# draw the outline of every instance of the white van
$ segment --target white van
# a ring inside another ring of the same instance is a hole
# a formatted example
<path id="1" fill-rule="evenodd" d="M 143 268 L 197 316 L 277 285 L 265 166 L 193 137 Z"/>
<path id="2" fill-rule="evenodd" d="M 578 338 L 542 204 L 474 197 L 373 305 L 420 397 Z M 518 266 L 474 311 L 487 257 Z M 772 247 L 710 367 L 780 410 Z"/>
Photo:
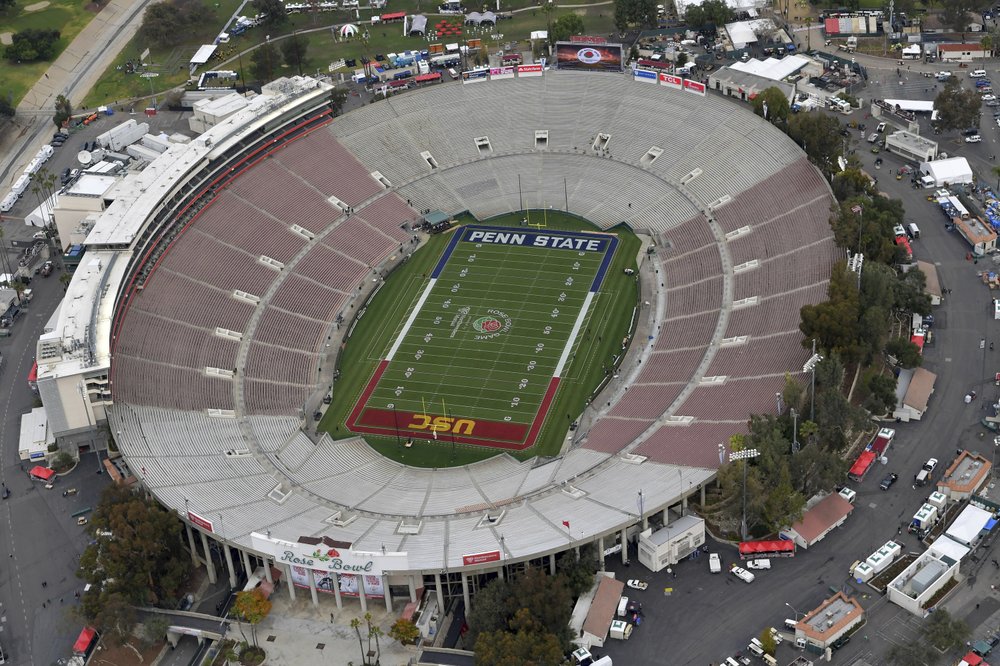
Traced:
<path id="1" fill-rule="evenodd" d="M 918 227 L 915 223 L 909 223 L 907 227 L 907 233 L 911 239 L 918 239 L 920 236 L 920 231 Z"/>
<path id="2" fill-rule="evenodd" d="M 857 494 L 855 490 L 845 487 L 840 490 L 838 494 L 850 503 L 854 504 Z M 905 235 L 905 230 L 900 226 L 898 224 L 894 230 L 895 236 Z"/>
<path id="3" fill-rule="evenodd" d="M 448 68 L 447 71 L 450 77 L 454 80 L 459 78 L 459 76 L 457 72 L 454 68 Z"/>
<path id="4" fill-rule="evenodd" d="M 788 619 L 784 619 L 784 625 L 788 630 L 792 631 L 796 630 L 798 624 L 796 620 Z"/>
<path id="5" fill-rule="evenodd" d="M 629 601 L 628 597 L 623 596 L 620 600 L 617 610 L 617 617 L 625 617 L 627 612 L 628 603 Z"/>
<path id="6" fill-rule="evenodd" d="M 760 559 L 754 560 L 747 562 L 746 568 L 753 570 L 768 570 L 771 568 L 771 564 L 770 559 Z"/>
<path id="7" fill-rule="evenodd" d="M 987 77 L 987 71 L 981 69 L 970 71 L 970 77 L 979 79 Z"/>
<path id="8" fill-rule="evenodd" d="M 709 565 L 711 573 L 721 573 L 721 560 L 720 556 L 716 553 L 710 553 L 709 558 Z"/>

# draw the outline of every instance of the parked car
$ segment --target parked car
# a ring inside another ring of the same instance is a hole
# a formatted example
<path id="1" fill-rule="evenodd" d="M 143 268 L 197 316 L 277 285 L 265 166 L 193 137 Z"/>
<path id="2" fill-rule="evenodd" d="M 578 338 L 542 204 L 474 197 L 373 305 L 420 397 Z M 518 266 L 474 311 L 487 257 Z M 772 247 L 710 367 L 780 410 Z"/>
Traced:
<path id="1" fill-rule="evenodd" d="M 733 565 L 730 570 L 733 575 L 747 583 L 751 583 L 755 580 L 755 575 L 751 572 L 743 568 L 736 565 Z"/>
<path id="2" fill-rule="evenodd" d="M 896 481 L 898 479 L 898 475 L 895 473 L 890 473 L 885 477 L 884 477 L 880 483 L 881 490 L 885 491 L 889 489 Z"/>
<path id="3" fill-rule="evenodd" d="M 762 559 L 754 560 L 747 562 L 747 569 L 758 570 L 768 570 L 771 568 L 771 564 L 770 559 Z"/>
<path id="4" fill-rule="evenodd" d="M 709 565 L 711 573 L 717 573 L 721 572 L 721 560 L 720 556 L 716 553 L 710 553 L 709 558 Z"/>

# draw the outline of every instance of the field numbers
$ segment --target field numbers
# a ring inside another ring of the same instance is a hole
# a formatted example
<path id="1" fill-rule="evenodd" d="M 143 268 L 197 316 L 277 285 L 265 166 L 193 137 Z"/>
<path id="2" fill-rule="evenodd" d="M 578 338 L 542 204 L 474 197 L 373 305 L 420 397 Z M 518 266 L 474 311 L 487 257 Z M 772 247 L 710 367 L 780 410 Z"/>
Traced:
<path id="1" fill-rule="evenodd" d="M 558 300 L 558 302 L 564 302 L 567 297 L 567 293 L 563 292 L 559 295 Z"/>
<path id="2" fill-rule="evenodd" d="M 460 287 L 460 283 L 455 283 L 451 288 L 451 293 L 456 293 L 459 291 Z"/>
<path id="3" fill-rule="evenodd" d="M 529 362 L 527 366 L 527 370 L 530 371 L 535 369 L 537 364 L 536 361 L 533 360 Z"/>
<path id="4" fill-rule="evenodd" d="M 424 343 L 429 343 L 432 339 L 433 338 L 433 334 L 432 332 L 428 332 L 423 338 Z"/>
<path id="5" fill-rule="evenodd" d="M 539 353 L 544 350 L 544 343 L 537 343 L 535 349 L 535 354 Z"/>
<path id="6" fill-rule="evenodd" d="M 394 393 L 396 397 L 400 397 L 405 387 L 401 386 L 397 386 L 394 391 Z"/>
<path id="7" fill-rule="evenodd" d="M 415 360 L 419 360 L 421 359 L 423 355 L 425 350 L 421 348 L 417 350 L 417 351 L 414 355 Z"/>
<path id="8" fill-rule="evenodd" d="M 525 389 L 528 385 L 528 381 L 527 378 L 522 378 L 520 382 L 519 381 L 518 389 L 521 390 Z"/>
<path id="9" fill-rule="evenodd" d="M 572 276 L 571 276 L 567 278 L 565 282 L 565 286 L 572 286 L 574 281 Z"/>
<path id="10" fill-rule="evenodd" d="M 576 261 L 572 266 L 572 269 L 576 271 L 578 271 L 579 270 L 581 266 L 580 262 Z"/>
<path id="11" fill-rule="evenodd" d="M 504 416 L 503 419 L 506 422 L 510 422 L 512 419 L 512 417 L 508 416 Z"/>
<path id="12" fill-rule="evenodd" d="M 557 318 L 559 315 L 559 310 L 556 308 L 555 307 L 552 311 L 551 316 L 553 318 Z"/>
<path id="13" fill-rule="evenodd" d="M 442 309 L 446 309 L 450 308 L 452 302 L 450 298 L 445 300 L 442 304 Z"/>
<path id="14" fill-rule="evenodd" d="M 467 267 L 463 267 L 459 273 L 459 277 L 463 278 L 467 276 L 468 274 L 468 269 Z"/>
<path id="15" fill-rule="evenodd" d="M 412 375 L 412 373 L 416 370 L 412 367 L 408 367 L 404 373 L 404 375 L 408 380 Z"/>
<path id="16" fill-rule="evenodd" d="M 546 335 L 550 335 L 552 331 L 552 326 L 546 326 L 543 330 L 543 334 Z"/>
<path id="17" fill-rule="evenodd" d="M 468 256 L 468 263 L 474 263 L 477 255 L 473 254 Z"/>
<path id="18" fill-rule="evenodd" d="M 437 315 L 434 319 L 433 324 L 436 325 L 440 325 L 442 321 L 442 317 Z"/>
<path id="19" fill-rule="evenodd" d="M 518 397 L 514 397 L 511 402 L 511 407 L 516 407 L 518 406 L 520 402 L 520 398 Z"/>

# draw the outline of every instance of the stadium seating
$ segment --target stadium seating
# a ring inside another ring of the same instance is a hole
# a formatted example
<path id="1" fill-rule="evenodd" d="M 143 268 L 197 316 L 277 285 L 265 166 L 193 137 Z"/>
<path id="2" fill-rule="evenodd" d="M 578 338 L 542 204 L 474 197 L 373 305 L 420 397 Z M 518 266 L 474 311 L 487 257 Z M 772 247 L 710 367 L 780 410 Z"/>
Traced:
<path id="1" fill-rule="evenodd" d="M 832 199 L 826 183 L 785 135 L 727 102 L 630 82 L 622 77 L 555 72 L 543 77 L 422 89 L 362 107 L 274 150 L 228 184 L 175 242 L 131 304 L 114 348 L 112 425 L 127 459 L 161 500 L 175 505 L 188 500 L 207 514 L 225 512 L 223 532 L 247 544 L 249 532 L 271 526 L 286 536 L 321 533 L 374 550 L 382 545 L 408 551 L 410 568 L 462 567 L 461 555 L 498 550 L 497 529 L 477 528 L 486 510 L 506 509 L 502 528 L 511 556 L 558 550 L 577 537 L 559 524 L 604 526 L 624 524 L 635 511 L 635 497 L 620 494 L 639 485 L 667 502 L 680 484 L 702 483 L 720 463 L 718 445 L 744 430 L 748 413 L 774 413 L 785 372 L 798 372 L 807 355 L 798 330 L 798 308 L 823 299 L 835 252 L 827 220 Z M 651 324 L 651 348 L 624 390 L 584 423 L 574 445 L 552 460 L 518 462 L 508 455 L 456 469 L 421 469 L 386 460 L 359 438 L 311 441 L 301 430 L 314 424 L 307 409 L 327 387 L 319 383 L 333 321 L 414 234 L 407 226 L 424 210 L 469 211 L 482 218 L 516 210 L 524 206 L 566 208 L 607 229 L 624 221 L 653 238 L 654 293 L 644 294 L 663 316 Z M 418 534 L 398 535 L 399 515 L 428 517 Z M 338 511 L 359 513 L 349 527 L 336 527 L 329 519 Z M 649 457 L 650 464 L 625 464 L 615 454 L 623 450 Z M 281 504 L 267 497 L 277 484 L 294 491 Z M 607 153 L 592 149 L 597 133 L 609 134 Z M 258 261 L 263 254 L 285 265 L 281 270 Z M 653 162 L 643 158 L 653 145 L 664 151 Z M 545 145 L 536 144 L 534 130 L 549 130 Z M 572 485 L 591 499 L 574 499 L 566 493 Z M 209 374 L 206 368 L 237 372 L 233 378 Z M 369 175 L 375 170 L 390 181 L 389 189 Z M 725 233 L 745 227 L 750 231 L 725 241 Z M 491 151 L 475 146 L 481 136 L 490 138 Z M 690 417 L 681 425 L 665 425 L 668 417 Z M 348 212 L 330 202 L 332 196 L 354 209 Z M 757 266 L 734 273 L 732 268 L 753 261 Z M 208 415 L 208 409 L 228 410 L 224 417 Z M 722 343 L 737 336 L 748 336 L 741 344 Z"/>

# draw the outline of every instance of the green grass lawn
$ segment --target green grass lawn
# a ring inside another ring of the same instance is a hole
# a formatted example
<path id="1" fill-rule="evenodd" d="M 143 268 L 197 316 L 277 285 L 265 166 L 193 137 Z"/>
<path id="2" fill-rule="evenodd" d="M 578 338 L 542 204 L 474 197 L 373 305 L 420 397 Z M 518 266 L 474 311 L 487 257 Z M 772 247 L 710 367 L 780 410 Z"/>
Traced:
<path id="1" fill-rule="evenodd" d="M 600 261 L 598 254 L 574 251 L 475 244 L 463 241 L 459 243 L 367 403 L 379 410 L 390 433 L 416 413 L 515 424 L 531 424 Z M 534 447 L 508 452 L 519 458 L 556 454 L 562 446 L 570 421 L 577 418 L 621 347 L 638 296 L 635 278 L 624 274 L 625 267 L 634 267 L 639 241 L 628 229 L 615 229 L 619 244 L 601 287 L 575 340 L 555 396 Z M 391 275 L 360 318 L 337 363 L 342 375 L 335 386 L 335 399 L 320 425 L 335 438 L 352 436 L 345 423 L 379 363 L 396 340 L 453 233 L 434 237 L 414 257 Z M 434 467 L 462 464 L 494 456 L 504 450 L 457 442 L 443 430 L 437 440 L 415 439 L 411 449 L 400 445 L 406 438 L 367 434 L 367 441 L 385 455 L 412 465 Z M 595 227 L 563 213 L 549 212 L 547 230 L 593 231 Z M 511 326 L 501 334 L 487 339 L 471 324 L 485 315 Z M 487 220 L 489 225 L 521 228 L 522 213 Z M 462 306 L 470 309 L 464 316 L 454 316 Z M 540 222 L 541 212 L 532 213 L 532 223 Z M 456 428 L 458 436 L 469 431 Z"/>
<path id="2" fill-rule="evenodd" d="M 38 11 L 26 12 L 23 7 L 36 4 L 36 0 L 17 0 L 15 6 L 5 11 L 0 11 L 0 33 L 9 32 L 14 33 L 28 29 L 56 29 L 60 31 L 60 39 L 57 46 L 57 55 L 63 51 L 96 14 L 86 8 L 86 3 L 79 0 L 51 0 L 47 7 Z M 19 103 L 26 93 L 51 65 L 50 61 L 17 64 L 2 59 L 0 66 L 0 94 L 10 97 L 15 106 Z"/>

